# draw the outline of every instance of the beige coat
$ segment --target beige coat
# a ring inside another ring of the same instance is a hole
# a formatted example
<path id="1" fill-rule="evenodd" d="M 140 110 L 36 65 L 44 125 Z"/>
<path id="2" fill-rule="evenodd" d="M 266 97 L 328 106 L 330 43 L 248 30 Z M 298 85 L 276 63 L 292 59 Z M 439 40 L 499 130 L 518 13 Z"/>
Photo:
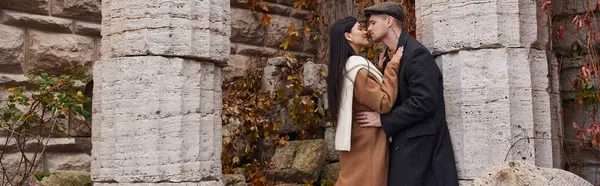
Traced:
<path id="1" fill-rule="evenodd" d="M 354 119 L 352 126 L 351 140 L 352 148 L 350 152 L 340 151 L 340 174 L 335 186 L 383 186 L 387 185 L 388 169 L 388 144 L 387 137 L 382 128 L 361 128 Z M 357 113 L 363 111 L 373 111 L 381 113 L 386 113 L 390 111 L 397 97 L 397 92 L 398 80 L 397 75 L 399 67 L 399 62 L 390 61 L 387 66 L 384 73 L 384 83 L 380 84 L 378 80 L 373 76 L 369 74 L 367 70 L 360 70 L 356 77 L 354 86 L 353 111 L 353 118 L 356 118 Z"/>

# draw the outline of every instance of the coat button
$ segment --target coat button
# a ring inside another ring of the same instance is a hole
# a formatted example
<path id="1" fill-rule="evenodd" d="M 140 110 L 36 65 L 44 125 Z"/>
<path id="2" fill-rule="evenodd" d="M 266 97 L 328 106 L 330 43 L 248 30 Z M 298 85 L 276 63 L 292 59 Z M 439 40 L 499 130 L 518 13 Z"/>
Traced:
<path id="1" fill-rule="evenodd" d="M 398 151 L 400 148 L 401 147 L 397 146 L 394 148 L 394 151 Z"/>

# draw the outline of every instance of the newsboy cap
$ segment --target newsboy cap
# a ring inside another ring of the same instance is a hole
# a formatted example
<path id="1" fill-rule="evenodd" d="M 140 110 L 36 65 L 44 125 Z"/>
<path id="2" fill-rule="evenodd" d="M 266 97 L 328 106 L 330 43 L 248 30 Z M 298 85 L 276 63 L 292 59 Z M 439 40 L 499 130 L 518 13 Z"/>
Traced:
<path id="1" fill-rule="evenodd" d="M 365 16 L 369 16 L 373 14 L 383 14 L 388 15 L 395 18 L 397 20 L 404 22 L 404 11 L 403 7 L 400 3 L 394 2 L 383 2 L 366 8 L 365 7 L 364 12 Z"/>

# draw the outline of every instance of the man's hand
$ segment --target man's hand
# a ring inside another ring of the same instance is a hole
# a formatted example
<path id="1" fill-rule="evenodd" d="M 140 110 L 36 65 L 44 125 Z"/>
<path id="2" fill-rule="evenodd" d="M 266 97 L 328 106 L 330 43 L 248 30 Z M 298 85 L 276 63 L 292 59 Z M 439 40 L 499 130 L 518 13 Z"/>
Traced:
<path id="1" fill-rule="evenodd" d="M 357 123 L 362 127 L 381 127 L 380 114 L 376 112 L 359 112 L 356 117 Z"/>

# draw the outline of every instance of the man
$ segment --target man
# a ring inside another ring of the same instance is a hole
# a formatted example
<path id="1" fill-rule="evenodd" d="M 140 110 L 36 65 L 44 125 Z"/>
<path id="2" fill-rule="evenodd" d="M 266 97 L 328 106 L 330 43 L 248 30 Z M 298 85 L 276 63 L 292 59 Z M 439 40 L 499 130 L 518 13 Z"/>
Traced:
<path id="1" fill-rule="evenodd" d="M 391 138 L 390 146 L 390 161 L 388 185 L 393 186 L 408 185 L 412 186 L 431 185 L 448 185 L 453 186 L 458 185 L 454 154 L 445 117 L 445 109 L 443 93 L 443 84 L 442 75 L 431 54 L 423 45 L 403 31 L 404 11 L 400 3 L 386 2 L 366 8 L 364 12 L 366 16 L 370 16 L 368 30 L 372 35 L 374 41 L 383 43 L 389 48 L 385 55 L 384 68 L 389 60 L 388 54 L 393 54 L 400 47 L 404 47 L 404 54 L 400 65 L 398 77 L 398 97 L 391 112 L 383 115 L 373 112 L 362 112 L 357 115 L 357 122 L 363 127 L 382 127 L 387 135 Z"/>

